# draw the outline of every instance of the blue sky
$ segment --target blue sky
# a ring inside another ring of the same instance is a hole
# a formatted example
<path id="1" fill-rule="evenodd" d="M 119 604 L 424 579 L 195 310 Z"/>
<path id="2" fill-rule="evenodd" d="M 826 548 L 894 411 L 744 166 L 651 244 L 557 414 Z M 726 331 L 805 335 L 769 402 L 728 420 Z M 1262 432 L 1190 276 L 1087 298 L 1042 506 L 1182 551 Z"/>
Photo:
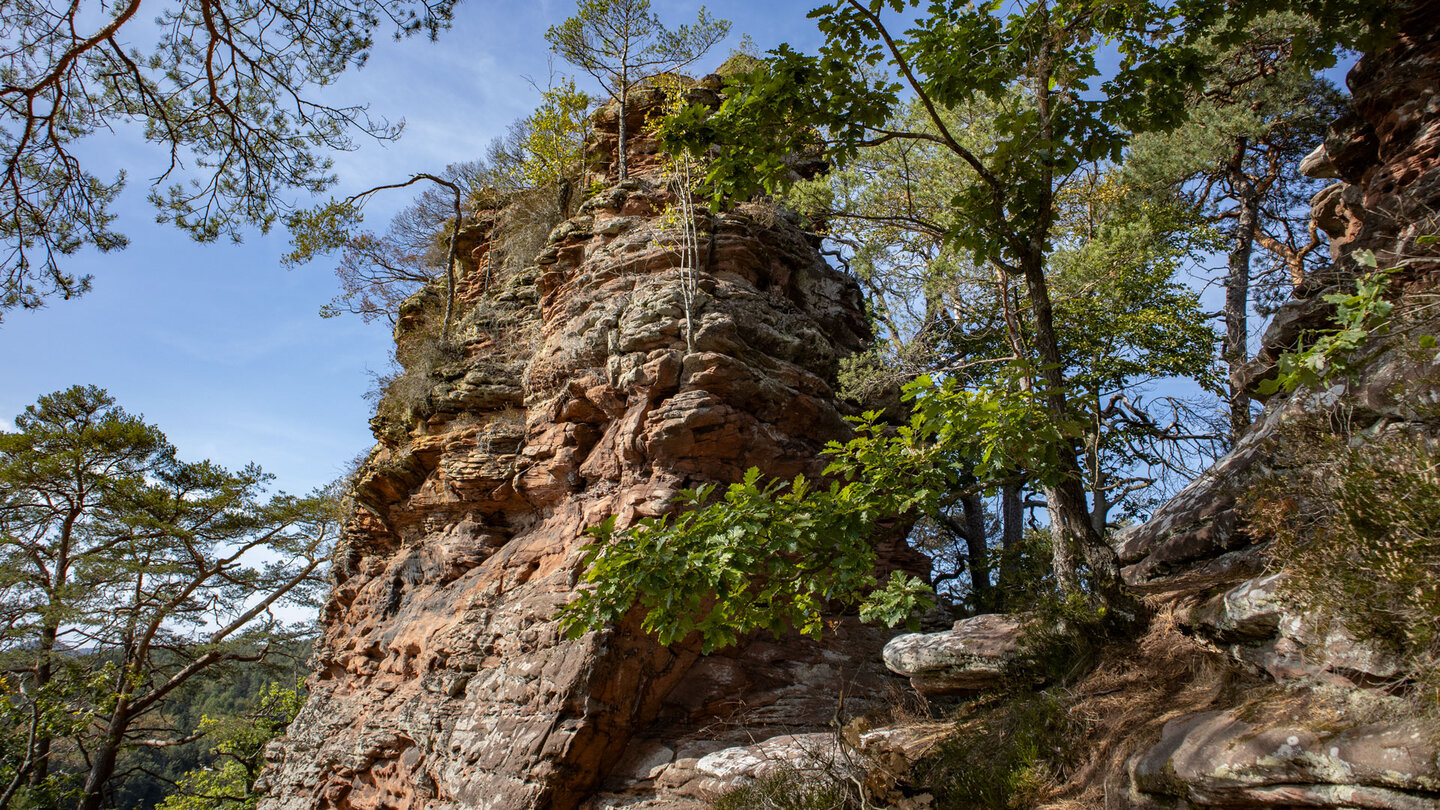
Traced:
<path id="1" fill-rule="evenodd" d="M 85 253 L 67 260 L 67 271 L 94 274 L 94 291 L 74 301 L 55 301 L 42 310 L 6 312 L 0 333 L 0 424 L 6 424 L 37 396 L 76 384 L 94 384 L 107 388 L 123 407 L 162 427 L 186 459 L 209 458 L 233 468 L 256 461 L 276 476 L 276 487 L 301 493 L 342 475 L 349 461 L 369 448 L 370 370 L 384 370 L 392 343 L 385 324 L 364 324 L 356 317 L 321 319 L 316 312 L 337 291 L 331 264 L 322 259 L 292 271 L 281 268 L 278 257 L 287 249 L 285 233 L 253 234 L 241 244 L 197 244 L 175 229 L 156 225 L 145 198 L 146 180 L 162 170 L 162 154 L 123 131 L 96 135 L 83 148 L 90 170 L 104 177 L 123 167 L 131 178 L 116 227 L 132 239 L 129 249 L 111 254 Z M 452 27 L 437 42 L 381 40 L 368 64 L 325 92 L 334 102 L 370 102 L 374 113 L 406 121 L 405 135 L 395 144 L 364 143 L 358 151 L 335 156 L 339 195 L 482 156 L 487 143 L 534 106 L 537 95 L 525 77 L 546 83 L 549 51 L 542 37 L 546 28 L 574 12 L 574 0 L 527 2 L 461 1 Z M 711 13 L 734 20 L 732 35 L 700 68 L 711 70 L 746 33 L 764 50 L 786 41 L 805 48 L 819 39 L 803 1 L 709 3 Z M 699 2 L 654 0 L 653 9 L 671 25 L 693 21 Z M 380 227 L 408 198 L 402 190 L 367 206 L 367 221 Z"/>
<path id="2" fill-rule="evenodd" d="M 209 458 L 234 468 L 255 460 L 276 476 L 276 486 L 297 493 L 328 483 L 374 442 L 368 431 L 370 371 L 386 368 L 392 343 L 385 324 L 365 324 L 355 317 L 322 320 L 316 312 L 337 292 L 331 264 L 322 259 L 292 271 L 280 267 L 279 256 L 287 249 L 285 233 L 253 234 L 242 244 L 197 245 L 175 229 L 157 226 L 144 196 L 147 179 L 162 170 L 162 154 L 124 132 L 98 135 L 84 146 L 91 170 L 104 176 L 123 166 L 132 184 L 118 209 L 120 230 L 132 238 L 128 250 L 107 255 L 83 254 L 68 261 L 67 270 L 95 275 L 95 290 L 76 301 L 57 301 L 37 312 L 10 311 L 0 326 L 0 425 L 45 393 L 80 383 L 105 386 L 125 408 L 164 428 L 186 459 Z M 543 32 L 575 10 L 574 0 L 541 0 L 529 3 L 461 0 L 453 27 L 436 42 L 381 40 L 368 65 L 324 91 L 333 103 L 369 103 L 376 114 L 407 121 L 405 134 L 397 144 L 370 143 L 335 157 L 341 195 L 482 156 L 487 143 L 534 106 L 538 96 L 526 77 L 544 85 L 552 65 Z M 709 3 L 710 12 L 734 21 L 732 35 L 697 69 L 710 70 L 748 33 L 764 51 L 786 41 L 801 50 L 813 50 L 820 37 L 806 13 L 818 0 L 747 0 Z M 690 0 L 653 0 L 653 9 L 670 25 L 692 21 L 701 3 Z M 366 209 L 369 222 L 379 227 L 410 198 L 403 191 L 377 197 Z M 562 62 L 553 62 L 558 74 L 570 69 Z"/>

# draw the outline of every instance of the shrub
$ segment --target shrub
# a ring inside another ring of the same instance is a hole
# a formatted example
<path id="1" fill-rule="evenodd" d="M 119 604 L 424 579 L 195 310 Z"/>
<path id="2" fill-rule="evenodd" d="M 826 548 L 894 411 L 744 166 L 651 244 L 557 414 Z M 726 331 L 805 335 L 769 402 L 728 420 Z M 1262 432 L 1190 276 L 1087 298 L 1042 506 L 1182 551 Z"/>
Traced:
<path id="1" fill-rule="evenodd" d="M 402 326 L 408 326 L 408 330 L 402 333 L 397 329 L 397 341 L 390 372 L 375 375 L 375 385 L 366 396 L 377 404 L 374 422 L 387 436 L 395 431 L 406 432 L 416 419 L 421 418 L 428 395 L 435 386 L 463 357 L 458 345 L 442 337 L 440 307 L 444 307 L 438 296 L 428 295 L 426 289 L 405 303 L 417 302 L 414 313 L 402 308 L 402 314 L 413 315 L 402 320 Z"/>
<path id="2" fill-rule="evenodd" d="M 566 218 L 561 208 L 561 188 L 555 183 L 548 183 L 542 186 L 518 192 L 511 196 L 499 217 L 491 237 L 491 266 L 495 277 L 493 283 L 510 277 L 533 263 L 536 257 L 545 246 L 550 232 Z"/>
<path id="3" fill-rule="evenodd" d="M 955 733 L 914 766 L 914 778 L 936 797 L 935 810 L 996 810 L 1031 807 L 1040 801 L 1074 763 L 1081 731 L 1057 696 L 1043 693 L 1015 693 L 1002 698 L 972 703 L 963 712 Z"/>
<path id="4" fill-rule="evenodd" d="M 1428 440 L 1399 430 L 1356 442 L 1313 421 L 1289 426 L 1277 441 L 1277 467 L 1287 471 L 1262 480 L 1245 498 L 1241 509 L 1258 531 L 1274 537 L 1273 558 L 1284 561 L 1288 575 L 1282 594 L 1302 608 L 1342 623 L 1355 637 L 1378 643 L 1404 656 L 1416 678 L 1431 691 L 1440 690 L 1440 496 L 1440 451 Z"/>
<path id="5" fill-rule="evenodd" d="M 795 769 L 782 769 L 756 780 L 752 783 L 722 795 L 712 803 L 713 810 L 848 810 L 862 807 L 853 787 L 829 774 L 808 774 Z"/>
<path id="6" fill-rule="evenodd" d="M 1015 665 L 1014 678 L 1046 683 L 1063 684 L 1074 682 L 1093 667 L 1105 645 L 1129 629 L 1124 622 L 1114 621 L 1119 616 L 1099 608 L 1087 595 L 1087 589 L 1066 595 L 1057 586 L 1053 571 L 1051 537 L 1048 531 L 1029 530 L 1009 549 L 995 549 L 995 556 L 1001 573 L 997 585 L 1006 612 L 1025 616 L 1020 655 Z"/>

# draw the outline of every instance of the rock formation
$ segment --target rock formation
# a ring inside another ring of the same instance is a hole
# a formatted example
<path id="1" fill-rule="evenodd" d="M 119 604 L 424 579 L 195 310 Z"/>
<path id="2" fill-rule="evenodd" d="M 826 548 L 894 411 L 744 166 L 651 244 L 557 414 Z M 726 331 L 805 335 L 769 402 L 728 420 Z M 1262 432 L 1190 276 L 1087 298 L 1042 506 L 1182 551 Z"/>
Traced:
<path id="1" fill-rule="evenodd" d="M 472 262 L 458 290 L 457 352 L 435 344 L 434 290 L 408 301 L 396 332 L 408 373 L 394 384 L 374 423 L 379 443 L 355 478 L 353 515 L 346 526 L 306 704 L 286 739 L 270 751 L 265 809 L 571 808 L 644 802 L 659 782 L 674 802 L 701 789 L 693 765 L 719 749 L 785 733 L 815 732 L 843 713 L 863 711 L 896 682 L 878 663 L 885 634 L 839 616 L 825 643 L 764 637 L 705 657 L 691 646 L 660 647 L 629 622 L 576 639 L 562 637 L 555 612 L 574 595 L 588 529 L 612 514 L 620 527 L 666 511 L 681 488 L 738 480 L 749 466 L 780 477 L 819 473 L 818 449 L 849 432 L 834 394 L 837 361 L 869 340 L 860 294 L 854 281 L 824 264 L 813 237 L 783 213 L 759 203 L 699 219 L 702 258 L 689 336 L 674 233 L 658 220 L 671 198 L 656 181 L 654 142 L 633 137 L 632 179 L 594 194 L 558 224 L 538 214 L 553 202 L 515 204 L 461 235 Z M 613 107 L 598 115 L 597 182 L 602 185 L 617 116 Z M 893 543 L 882 550 L 882 565 L 915 569 L 924 565 L 907 547 Z M 544 248 L 527 256 L 519 234 L 539 228 Z M 641 132 L 646 95 L 632 103 L 632 132 Z"/>
<path id="2" fill-rule="evenodd" d="M 1398 684 L 1413 674 L 1383 648 L 1354 638 L 1339 624 L 1299 612 L 1293 602 L 1276 597 L 1286 576 L 1284 560 L 1270 558 L 1267 533 L 1248 522 L 1242 500 L 1260 479 L 1282 480 L 1319 461 L 1284 445 L 1286 427 L 1303 421 L 1328 425 L 1359 443 L 1391 435 L 1413 443 L 1440 438 L 1440 419 L 1431 404 L 1440 400 L 1440 355 L 1416 349 L 1415 329 L 1433 332 L 1437 324 L 1417 303 L 1436 290 L 1440 251 L 1419 237 L 1440 232 L 1440 34 L 1435 24 L 1435 3 L 1401 4 L 1398 38 L 1383 51 L 1366 55 L 1348 75 L 1355 111 L 1332 126 L 1328 139 L 1302 165 L 1307 174 L 1337 180 L 1312 200 L 1314 221 L 1331 236 L 1332 270 L 1307 280 L 1273 320 L 1249 372 L 1253 381 L 1271 374 L 1281 353 L 1294 348 L 1301 332 L 1332 325 L 1327 293 L 1353 291 L 1360 250 L 1373 252 L 1379 267 L 1400 267 L 1391 283 L 1401 293 L 1395 317 L 1410 328 L 1370 340 L 1354 365 L 1354 376 L 1326 389 L 1273 397 L 1261 418 L 1234 450 L 1141 525 L 1118 539 L 1127 579 L 1143 591 L 1163 595 L 1183 629 L 1261 677 L 1260 686 L 1228 699 L 1233 707 L 1171 717 L 1158 738 L 1128 760 L 1126 804 L 1144 807 L 1283 807 L 1440 808 L 1440 724 L 1396 716 L 1371 722 L 1343 707 L 1385 702 L 1385 691 L 1366 687 Z M 1263 700 L 1266 682 L 1286 685 L 1283 707 Z M 1324 689 L 1339 689 L 1341 709 Z"/>
<path id="3" fill-rule="evenodd" d="M 1394 694 L 1427 672 L 1377 640 L 1356 638 L 1344 623 L 1306 609 L 1285 593 L 1290 561 L 1272 555 L 1272 537 L 1245 504 L 1257 487 L 1293 484 L 1326 469 L 1317 448 L 1295 445 L 1294 427 L 1300 424 L 1356 447 L 1379 441 L 1440 442 L 1440 355 L 1415 338 L 1440 333 L 1433 302 L 1440 280 L 1440 250 L 1428 235 L 1440 233 L 1440 34 L 1434 1 L 1399 5 L 1399 37 L 1382 51 L 1366 55 L 1348 75 L 1355 108 L 1302 165 L 1309 175 L 1337 180 L 1313 198 L 1313 218 L 1330 235 L 1333 266 L 1305 282 L 1272 321 L 1248 375 L 1253 383 L 1274 373 L 1281 353 L 1295 349 L 1302 332 L 1334 326 L 1335 305 L 1325 295 L 1352 292 L 1367 250 L 1380 268 L 1399 267 L 1390 277 L 1396 303 L 1390 333 L 1371 335 L 1351 362 L 1351 373 L 1321 391 L 1303 389 L 1271 398 L 1262 416 L 1233 450 L 1140 525 L 1115 537 L 1127 580 L 1155 611 L 1155 621 L 1140 639 L 1111 643 L 1092 674 L 1065 688 L 1069 716 L 1084 718 L 1085 761 L 1052 806 L 1172 810 L 1317 807 L 1440 810 L 1440 719 Z M 1013 665 L 1023 625 L 1008 616 L 966 618 L 944 633 L 899 636 L 885 647 L 886 663 L 924 693 L 1024 691 Z"/>
<path id="4" fill-rule="evenodd" d="M 882 652 L 885 663 L 891 671 L 909 678 L 913 688 L 925 695 L 963 694 L 1002 688 L 1012 680 L 1013 670 L 1019 659 L 1024 625 L 1021 617 L 999 614 L 983 614 L 956 621 L 951 630 L 934 633 L 919 633 L 899 635 L 887 643 Z"/>
<path id="5" fill-rule="evenodd" d="M 266 808 L 678 808 L 767 774 L 821 770 L 857 781 L 883 771 L 897 807 L 924 807 L 930 798 L 899 784 L 904 767 L 946 732 L 926 725 L 880 729 L 836 724 L 902 681 L 878 666 L 887 634 L 839 617 L 826 643 L 760 638 L 706 657 L 684 644 L 662 649 L 629 622 L 573 640 L 561 637 L 554 614 L 575 592 L 586 528 L 613 514 L 621 525 L 666 511 L 676 491 L 701 483 L 734 481 L 750 465 L 777 476 L 816 472 L 818 447 L 847 433 L 833 391 L 837 359 L 867 340 L 858 289 L 820 259 L 814 237 L 763 204 L 700 218 L 702 263 L 689 336 L 673 239 L 656 217 L 670 199 L 653 176 L 659 153 L 643 136 L 632 141 L 637 178 L 589 197 L 532 250 L 515 248 L 515 204 L 465 236 L 475 261 L 461 288 L 460 355 L 422 351 L 435 314 L 424 294 L 406 305 L 396 335 L 424 385 L 375 420 L 380 444 L 355 479 L 356 508 L 340 551 L 309 701 L 286 739 L 271 751 Z M 1089 676 L 1065 689 L 1070 715 L 1084 720 L 1087 750 L 1062 790 L 1064 806 L 1172 810 L 1318 807 L 1440 810 L 1440 727 L 1385 691 L 1413 676 L 1404 661 L 1279 597 L 1287 572 L 1241 504 L 1251 486 L 1304 468 L 1303 453 L 1279 453 L 1287 423 L 1318 419 L 1364 442 L 1385 436 L 1440 438 L 1440 356 L 1415 350 L 1405 332 L 1367 344 L 1350 380 L 1326 390 L 1277 395 L 1234 450 L 1141 525 L 1116 538 L 1126 577 L 1158 615 L 1143 638 L 1115 645 Z M 1315 221 L 1331 236 L 1335 267 L 1306 281 L 1272 322 L 1249 376 L 1261 380 L 1305 330 L 1327 327 L 1334 308 L 1323 296 L 1353 287 L 1361 249 L 1398 271 L 1399 317 L 1416 317 L 1409 303 L 1436 292 L 1440 249 L 1422 237 L 1440 229 L 1440 36 L 1433 2 L 1401 4 L 1398 39 L 1350 72 L 1356 110 L 1304 164 L 1312 175 L 1338 180 L 1313 199 Z M 968 618 L 942 634 L 899 636 L 885 648 L 885 662 L 931 694 L 1005 688 L 1022 626 L 1006 616 Z M 594 169 L 603 185 L 617 112 L 603 111 Z M 921 564 L 901 543 L 886 544 L 881 565 L 915 569 Z"/>

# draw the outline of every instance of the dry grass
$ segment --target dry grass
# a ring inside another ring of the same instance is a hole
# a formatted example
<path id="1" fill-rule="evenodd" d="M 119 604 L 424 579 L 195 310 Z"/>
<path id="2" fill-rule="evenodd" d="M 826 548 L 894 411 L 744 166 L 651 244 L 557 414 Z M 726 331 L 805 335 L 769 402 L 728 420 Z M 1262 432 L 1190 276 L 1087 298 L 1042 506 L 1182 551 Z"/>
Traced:
<path id="1" fill-rule="evenodd" d="M 1126 808 L 1125 796 L 1107 796 L 1106 777 L 1124 772 L 1126 758 L 1157 740 L 1165 722 L 1186 715 L 1234 704 L 1237 694 L 1256 683 L 1245 676 L 1224 655 L 1179 632 L 1170 602 L 1153 606 L 1157 612 L 1147 632 L 1135 642 L 1117 644 L 1107 650 L 1094 670 L 1067 691 L 1068 714 L 1084 728 L 1085 749 L 1083 761 L 1054 786 L 1045 800 L 1035 806 L 1060 810 L 1079 808 Z"/>

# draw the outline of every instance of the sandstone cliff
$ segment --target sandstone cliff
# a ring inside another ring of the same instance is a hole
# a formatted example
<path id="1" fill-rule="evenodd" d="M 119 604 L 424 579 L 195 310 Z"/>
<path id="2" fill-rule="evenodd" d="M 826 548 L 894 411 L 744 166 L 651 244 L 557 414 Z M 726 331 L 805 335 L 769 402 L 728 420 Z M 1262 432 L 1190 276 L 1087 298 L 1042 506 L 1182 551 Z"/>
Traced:
<path id="1" fill-rule="evenodd" d="M 475 263 L 461 285 L 463 355 L 425 359 L 426 384 L 414 405 L 376 420 L 380 444 L 361 472 L 307 705 L 285 741 L 272 750 L 265 809 L 687 807 L 766 772 L 813 772 L 819 762 L 844 759 L 845 773 L 884 772 L 870 804 L 917 809 L 945 799 L 923 757 L 955 724 L 833 729 L 832 720 L 861 713 L 903 682 L 877 667 L 885 634 L 841 619 L 826 644 L 762 639 L 710 656 L 656 646 L 629 625 L 566 641 L 552 618 L 576 587 L 584 528 L 613 513 L 622 524 L 664 511 L 675 491 L 705 481 L 733 481 L 749 465 L 780 476 L 815 471 L 818 446 L 846 432 L 832 389 L 837 359 L 866 343 L 860 298 L 852 282 L 824 265 L 812 236 L 764 205 L 701 218 L 703 264 L 692 349 L 687 348 L 679 270 L 656 214 L 669 200 L 655 182 L 656 147 L 642 138 L 632 146 L 637 179 L 606 187 L 551 231 L 532 263 L 499 238 L 514 207 L 466 234 Z M 1434 2 L 1405 4 L 1397 41 L 1360 61 L 1349 77 L 1356 110 L 1306 162 L 1306 171 L 1338 181 L 1314 198 L 1315 220 L 1332 238 L 1334 269 L 1307 281 L 1273 321 L 1251 373 L 1259 381 L 1306 330 L 1328 327 L 1334 309 L 1323 296 L 1353 288 L 1361 248 L 1396 267 L 1396 330 L 1367 344 L 1351 378 L 1328 389 L 1276 396 L 1239 446 L 1142 525 L 1116 538 L 1128 579 L 1155 614 L 1144 633 L 1103 649 L 1091 670 L 1045 698 L 1062 707 L 1081 744 L 1053 773 L 1046 806 L 1061 808 L 1367 808 L 1440 810 L 1440 721 L 1399 692 L 1430 673 L 1284 597 L 1287 561 L 1243 504 L 1259 483 L 1303 479 L 1319 461 L 1286 432 L 1299 423 L 1354 443 L 1440 438 L 1440 357 L 1416 349 L 1415 334 L 1440 332 L 1433 306 L 1440 252 L 1422 236 L 1440 231 L 1440 34 Z M 885 658 L 927 692 L 1010 689 L 1021 621 L 993 615 L 965 620 L 946 634 L 901 637 Z M 423 295 L 409 306 L 397 335 L 403 346 L 432 326 Z M 596 179 L 610 167 L 614 109 L 601 113 Z M 985 768 L 993 746 L 983 738 L 955 768 Z M 886 547 L 884 565 L 918 567 L 906 548 Z M 994 702 L 980 701 L 969 718 L 982 725 Z"/>
<path id="2" fill-rule="evenodd" d="M 563 639 L 553 615 L 574 594 L 587 528 L 614 514 L 620 527 L 664 511 L 681 488 L 737 480 L 749 466 L 781 477 L 818 473 L 817 450 L 848 432 L 834 394 L 837 361 L 869 340 L 860 293 L 854 281 L 828 267 L 817 250 L 818 239 L 772 208 L 756 203 L 719 216 L 700 211 L 701 264 L 691 334 L 687 335 L 675 234 L 657 220 L 670 197 L 655 180 L 655 145 L 642 137 L 631 142 L 632 179 L 606 186 L 617 116 L 613 106 L 598 114 L 593 181 L 604 187 L 548 232 L 537 255 L 517 255 L 518 231 L 544 229 L 548 200 L 520 201 L 461 234 L 471 261 L 458 289 L 457 353 L 434 344 L 433 290 L 408 301 L 397 329 L 409 400 L 384 403 L 374 424 L 379 443 L 354 480 L 354 512 L 345 529 L 307 703 L 286 739 L 270 752 L 265 808 L 562 808 L 643 801 L 660 779 L 674 802 L 704 792 L 697 758 L 728 746 L 785 732 L 824 729 L 840 712 L 862 711 L 896 681 L 878 663 L 882 634 L 842 617 L 824 643 L 765 637 L 706 657 L 683 645 L 663 649 L 628 624 L 575 639 Z M 908 549 L 894 545 L 881 555 L 888 566 L 924 567 Z M 633 106 L 630 132 L 639 132 L 653 91 Z"/>

